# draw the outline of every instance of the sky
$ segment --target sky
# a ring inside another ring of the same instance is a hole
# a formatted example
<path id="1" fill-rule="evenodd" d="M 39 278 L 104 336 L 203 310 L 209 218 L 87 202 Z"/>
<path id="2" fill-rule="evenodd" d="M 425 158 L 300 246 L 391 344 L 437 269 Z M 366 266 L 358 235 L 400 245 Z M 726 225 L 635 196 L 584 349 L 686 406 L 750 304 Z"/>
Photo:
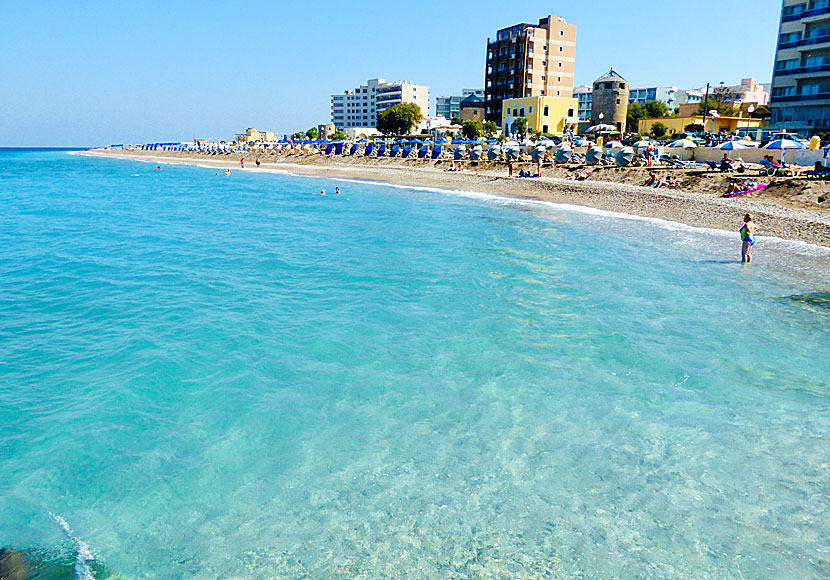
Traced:
<path id="1" fill-rule="evenodd" d="M 483 86 L 487 38 L 501 28 L 555 14 L 577 25 L 576 85 L 589 84 L 613 66 L 633 87 L 671 85 L 684 89 L 725 82 L 729 86 L 751 76 L 764 83 L 771 79 L 782 0 L 705 0 L 656 2 L 503 0 L 392 2 L 350 0 L 299 2 L 284 0 L 231 2 L 169 0 L 113 1 L 0 1 L 0 146 L 97 146 L 109 144 L 191 140 L 195 138 L 228 139 L 250 127 L 286 134 L 330 121 L 330 96 L 378 77 L 430 85 L 432 98 Z"/>

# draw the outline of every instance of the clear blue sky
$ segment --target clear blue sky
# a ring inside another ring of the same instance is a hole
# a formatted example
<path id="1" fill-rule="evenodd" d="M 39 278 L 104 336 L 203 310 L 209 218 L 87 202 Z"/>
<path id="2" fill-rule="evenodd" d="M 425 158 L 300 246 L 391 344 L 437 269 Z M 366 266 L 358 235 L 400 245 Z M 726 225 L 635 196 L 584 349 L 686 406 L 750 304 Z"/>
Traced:
<path id="1" fill-rule="evenodd" d="M 587 84 L 613 66 L 635 86 L 670 85 L 688 88 L 714 83 L 737 84 L 743 76 L 770 82 L 782 0 L 672 1 L 645 3 L 600 1 L 478 0 L 474 2 L 325 0 L 302 2 L 152 1 L 52 2 L 3 0 L 0 52 L 0 146 L 77 146 L 204 138 L 228 138 L 250 126 L 286 133 L 330 120 L 330 95 L 375 77 L 429 84 L 433 97 L 483 85 L 486 39 L 502 28 L 521 22 L 535 22 L 550 12 L 578 25 L 576 83 Z"/>

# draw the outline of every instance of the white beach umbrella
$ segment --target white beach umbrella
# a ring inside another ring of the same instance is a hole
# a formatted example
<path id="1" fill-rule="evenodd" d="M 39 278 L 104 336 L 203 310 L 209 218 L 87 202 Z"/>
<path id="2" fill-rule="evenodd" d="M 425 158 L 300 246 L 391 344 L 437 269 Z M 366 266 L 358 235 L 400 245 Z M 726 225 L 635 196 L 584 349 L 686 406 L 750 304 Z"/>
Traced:
<path id="1" fill-rule="evenodd" d="M 612 140 L 605 144 L 604 147 L 606 149 L 621 149 L 625 147 L 619 140 Z"/>
<path id="2" fill-rule="evenodd" d="M 638 149 L 641 148 L 646 148 L 653 144 L 649 141 L 645 140 L 641 140 L 633 144 L 633 147 Z"/>
<path id="3" fill-rule="evenodd" d="M 608 124 L 600 124 L 593 126 L 589 127 L 586 132 L 589 133 L 594 133 L 606 131 L 615 131 L 616 127 L 612 125 Z"/>
<path id="4" fill-rule="evenodd" d="M 688 139 L 681 139 L 671 143 L 666 147 L 676 149 L 692 149 L 698 147 L 698 145 L 692 141 Z"/>

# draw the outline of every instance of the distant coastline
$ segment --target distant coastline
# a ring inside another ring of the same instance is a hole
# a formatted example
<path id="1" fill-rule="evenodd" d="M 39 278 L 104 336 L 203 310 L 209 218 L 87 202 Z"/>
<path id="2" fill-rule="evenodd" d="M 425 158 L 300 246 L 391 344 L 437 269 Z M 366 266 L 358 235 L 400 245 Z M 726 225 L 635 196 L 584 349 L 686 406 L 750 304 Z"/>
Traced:
<path id="1" fill-rule="evenodd" d="M 761 236 L 768 236 L 830 247 L 830 212 L 822 208 L 811 208 L 794 200 L 751 197 L 723 198 L 712 191 L 714 185 L 682 191 L 671 189 L 653 189 L 631 184 L 648 176 L 643 170 L 610 171 L 587 181 L 572 181 L 564 179 L 566 169 L 545 169 L 545 177 L 538 179 L 519 179 L 507 177 L 505 168 L 485 165 L 458 173 L 445 171 L 449 163 L 418 162 L 395 159 L 380 159 L 357 157 L 328 157 L 317 155 L 288 157 L 266 154 L 261 156 L 261 169 L 266 170 L 280 170 L 296 174 L 363 179 L 404 185 L 474 191 L 511 198 L 546 201 L 580 206 L 643 217 L 662 219 L 692 226 L 736 232 L 745 213 L 753 213 L 761 228 Z M 257 155 L 253 153 L 215 156 L 194 152 L 95 150 L 81 153 L 85 155 L 130 159 L 140 159 L 162 163 L 184 163 L 240 171 L 240 158 L 245 157 L 247 172 L 255 172 L 254 163 Z M 725 176 L 712 176 L 717 186 L 725 188 Z"/>

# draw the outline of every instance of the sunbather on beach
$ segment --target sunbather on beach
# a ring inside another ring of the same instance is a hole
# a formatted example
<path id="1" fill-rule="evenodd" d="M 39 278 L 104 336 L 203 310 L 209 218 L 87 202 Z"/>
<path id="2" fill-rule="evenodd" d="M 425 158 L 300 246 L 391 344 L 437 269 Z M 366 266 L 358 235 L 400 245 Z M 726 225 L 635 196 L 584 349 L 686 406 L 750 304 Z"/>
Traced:
<path id="1" fill-rule="evenodd" d="M 757 183 L 753 179 L 749 178 L 739 183 L 730 183 L 727 193 L 736 193 L 745 192 L 755 187 Z"/>
<path id="2" fill-rule="evenodd" d="M 645 187 L 653 187 L 658 181 L 657 175 L 653 172 L 649 172 L 649 178 L 644 184 Z"/>

